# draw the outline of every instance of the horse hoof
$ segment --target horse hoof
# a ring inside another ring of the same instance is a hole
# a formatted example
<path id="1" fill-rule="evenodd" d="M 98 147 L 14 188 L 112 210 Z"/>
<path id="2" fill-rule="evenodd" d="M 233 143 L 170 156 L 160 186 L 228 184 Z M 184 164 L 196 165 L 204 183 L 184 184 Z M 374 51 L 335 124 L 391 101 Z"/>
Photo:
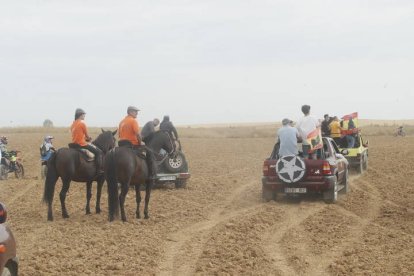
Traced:
<path id="1" fill-rule="evenodd" d="M 149 215 L 145 215 L 144 218 L 145 219 L 149 219 Z"/>
<path id="2" fill-rule="evenodd" d="M 90 215 L 92 213 L 90 211 L 86 211 L 86 215 Z"/>
<path id="3" fill-rule="evenodd" d="M 66 219 L 70 217 L 69 216 L 68 214 L 63 214 L 62 217 Z"/>
<path id="4" fill-rule="evenodd" d="M 101 209 L 96 209 L 96 214 L 97 214 L 101 213 Z"/>
<path id="5" fill-rule="evenodd" d="M 48 220 L 49 221 L 53 221 L 53 217 L 48 217 L 47 221 Z"/>

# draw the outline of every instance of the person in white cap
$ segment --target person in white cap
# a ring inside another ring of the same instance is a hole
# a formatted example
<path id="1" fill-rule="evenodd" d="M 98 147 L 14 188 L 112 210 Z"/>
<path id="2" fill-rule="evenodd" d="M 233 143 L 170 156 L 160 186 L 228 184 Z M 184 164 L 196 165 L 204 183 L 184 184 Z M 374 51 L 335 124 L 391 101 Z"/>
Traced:
<path id="1" fill-rule="evenodd" d="M 286 118 L 282 120 L 282 127 L 277 131 L 277 135 L 279 143 L 279 157 L 281 157 L 289 155 L 298 155 L 298 152 L 297 143 L 301 141 L 301 138 L 297 129 L 296 128 L 291 126 L 292 121 L 290 119 Z"/>

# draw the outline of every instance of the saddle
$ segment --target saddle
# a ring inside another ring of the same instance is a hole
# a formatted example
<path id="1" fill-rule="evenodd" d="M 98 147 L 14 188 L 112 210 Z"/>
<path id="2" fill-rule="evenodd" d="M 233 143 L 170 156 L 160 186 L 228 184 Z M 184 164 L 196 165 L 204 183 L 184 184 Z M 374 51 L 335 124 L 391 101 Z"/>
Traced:
<path id="1" fill-rule="evenodd" d="M 91 162 L 95 160 L 95 154 L 88 150 L 80 147 L 78 144 L 73 143 L 69 143 L 68 146 L 69 148 L 74 149 L 81 153 L 81 155 L 87 162 Z"/>
<path id="2" fill-rule="evenodd" d="M 132 149 L 137 156 L 142 159 L 146 160 L 147 151 L 148 149 L 146 146 L 140 145 L 137 146 L 132 144 L 130 141 L 126 140 L 122 140 L 118 141 L 118 147 L 124 147 Z"/>

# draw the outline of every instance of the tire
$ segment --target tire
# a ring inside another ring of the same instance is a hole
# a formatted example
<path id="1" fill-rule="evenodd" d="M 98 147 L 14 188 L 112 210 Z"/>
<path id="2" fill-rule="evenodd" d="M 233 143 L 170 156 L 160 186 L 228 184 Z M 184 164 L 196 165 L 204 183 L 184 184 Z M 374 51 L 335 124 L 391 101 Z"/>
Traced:
<path id="1" fill-rule="evenodd" d="M 15 263 L 9 261 L 5 266 L 4 268 L 1 276 L 16 276 L 18 275 L 17 266 Z"/>
<path id="2" fill-rule="evenodd" d="M 338 181 L 336 176 L 334 182 L 334 183 L 332 187 L 324 193 L 324 198 L 325 202 L 329 204 L 333 204 L 337 202 L 338 196 L 338 190 L 337 192 L 338 186 Z"/>
<path id="3" fill-rule="evenodd" d="M 19 179 L 19 178 L 23 178 L 24 176 L 24 168 L 22 164 L 17 162 L 16 163 L 15 177 Z"/>
<path id="4" fill-rule="evenodd" d="M 173 183 L 175 184 L 175 188 L 179 189 L 180 188 L 185 188 L 187 183 L 186 179 L 178 179 Z"/>
<path id="5" fill-rule="evenodd" d="M 268 202 L 275 199 L 276 195 L 276 193 L 272 190 L 266 189 L 264 185 L 262 185 L 262 199 L 266 202 Z"/>
<path id="6" fill-rule="evenodd" d="M 1 164 L 0 165 L 0 180 L 7 180 L 8 176 L 8 171 L 5 165 Z"/>
<path id="7" fill-rule="evenodd" d="M 363 164 L 363 169 L 366 170 L 368 169 L 368 154 L 363 155 L 365 156 Z"/>
<path id="8" fill-rule="evenodd" d="M 345 194 L 349 192 L 350 191 L 349 182 L 349 173 L 348 168 L 345 173 L 344 180 L 343 178 L 342 184 L 344 187 L 340 192 Z"/>
<path id="9" fill-rule="evenodd" d="M 41 165 L 41 178 L 43 181 L 46 177 L 47 173 L 47 165 Z"/>
<path id="10" fill-rule="evenodd" d="M 166 170 L 172 173 L 176 173 L 186 171 L 188 170 L 188 168 L 185 156 L 182 152 L 178 151 L 175 157 L 176 158 L 167 158 L 164 162 L 164 163 Z"/>
<path id="11" fill-rule="evenodd" d="M 361 174 L 363 173 L 364 169 L 364 165 L 363 158 L 361 157 L 358 164 L 356 168 L 358 173 Z"/>

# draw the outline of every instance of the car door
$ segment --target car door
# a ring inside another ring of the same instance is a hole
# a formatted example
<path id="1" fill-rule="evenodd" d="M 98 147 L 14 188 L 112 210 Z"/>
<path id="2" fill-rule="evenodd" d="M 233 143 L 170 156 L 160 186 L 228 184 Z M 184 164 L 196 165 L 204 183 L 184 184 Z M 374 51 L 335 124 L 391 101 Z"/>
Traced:
<path id="1" fill-rule="evenodd" d="M 346 170 L 346 166 L 345 157 L 341 154 L 339 149 L 335 142 L 333 140 L 329 140 L 331 146 L 334 152 L 333 157 L 334 157 L 338 172 L 338 181 L 341 182 L 344 176 L 345 170 Z"/>

